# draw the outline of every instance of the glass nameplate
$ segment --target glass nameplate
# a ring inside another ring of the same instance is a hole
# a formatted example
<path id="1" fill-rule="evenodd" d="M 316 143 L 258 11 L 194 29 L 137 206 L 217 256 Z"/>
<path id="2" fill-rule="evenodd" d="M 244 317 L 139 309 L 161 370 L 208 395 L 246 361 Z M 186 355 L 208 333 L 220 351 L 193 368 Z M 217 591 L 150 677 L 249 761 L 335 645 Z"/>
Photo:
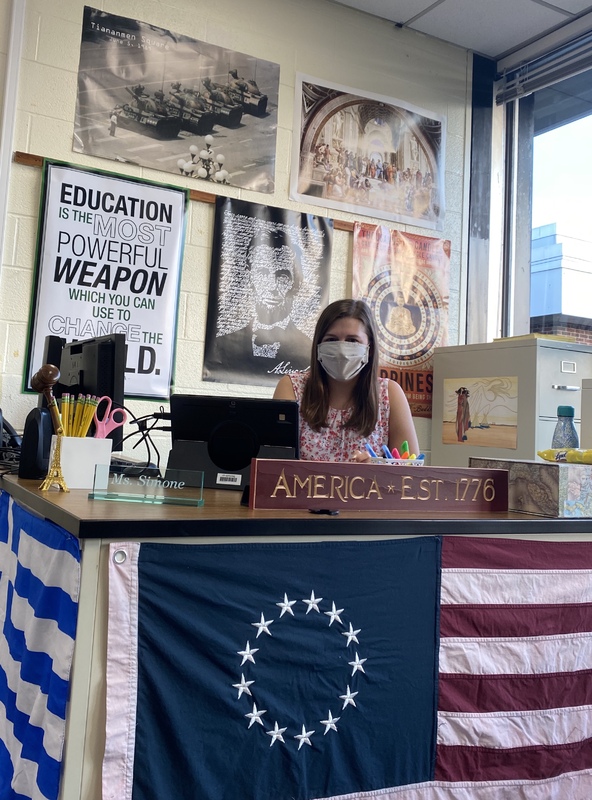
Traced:
<path id="1" fill-rule="evenodd" d="M 204 473 L 200 471 L 177 470 L 173 476 L 168 475 L 166 479 L 146 475 L 134 476 L 110 473 L 108 465 L 96 465 L 93 491 L 88 494 L 89 499 L 129 502 L 162 505 L 167 504 L 199 507 L 204 505 L 203 492 Z"/>

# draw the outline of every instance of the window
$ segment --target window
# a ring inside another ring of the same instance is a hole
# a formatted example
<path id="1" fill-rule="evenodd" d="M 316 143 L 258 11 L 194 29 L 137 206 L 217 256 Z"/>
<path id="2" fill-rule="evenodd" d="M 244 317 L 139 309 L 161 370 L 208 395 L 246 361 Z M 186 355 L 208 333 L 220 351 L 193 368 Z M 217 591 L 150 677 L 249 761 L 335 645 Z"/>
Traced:
<path id="1" fill-rule="evenodd" d="M 570 336 L 580 343 L 592 345 L 592 226 L 590 222 L 592 201 L 592 71 L 587 71 L 534 93 L 533 122 L 532 211 L 530 289 L 530 332 Z"/>
<path id="2" fill-rule="evenodd" d="M 536 43 L 541 54 L 528 60 L 532 47 L 513 53 L 496 63 L 474 55 L 471 151 L 471 175 L 466 312 L 466 343 L 485 342 L 498 337 L 540 332 L 567 335 L 592 346 L 592 305 L 588 308 L 585 302 L 592 292 L 592 234 L 586 218 L 592 208 L 592 75 L 592 29 L 564 41 L 554 50 L 543 51 L 550 41 Z M 494 96 L 493 113 L 490 100 Z"/>

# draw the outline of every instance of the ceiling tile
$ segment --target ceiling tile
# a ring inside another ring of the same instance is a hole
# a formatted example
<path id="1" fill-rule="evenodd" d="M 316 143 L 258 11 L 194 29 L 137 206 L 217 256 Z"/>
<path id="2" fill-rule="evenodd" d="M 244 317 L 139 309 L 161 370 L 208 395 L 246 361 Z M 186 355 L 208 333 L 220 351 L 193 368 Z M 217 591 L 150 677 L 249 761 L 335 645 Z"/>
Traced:
<path id="1" fill-rule="evenodd" d="M 551 5 L 568 12 L 572 14 L 579 14 L 583 12 L 587 12 L 592 11 L 592 6 L 588 0 L 550 0 L 550 5 Z"/>
<path id="2" fill-rule="evenodd" d="M 434 4 L 435 0 L 338 0 L 339 4 L 346 5 L 366 12 L 394 22 L 405 23 Z M 570 0 L 565 0 L 565 2 L 570 2 Z"/>
<path id="3" fill-rule="evenodd" d="M 410 28 L 491 57 L 496 57 L 511 50 L 559 25 L 566 23 L 566 15 L 530 0 L 486 0 L 479 2 L 472 0 L 445 0 L 411 25 Z"/>

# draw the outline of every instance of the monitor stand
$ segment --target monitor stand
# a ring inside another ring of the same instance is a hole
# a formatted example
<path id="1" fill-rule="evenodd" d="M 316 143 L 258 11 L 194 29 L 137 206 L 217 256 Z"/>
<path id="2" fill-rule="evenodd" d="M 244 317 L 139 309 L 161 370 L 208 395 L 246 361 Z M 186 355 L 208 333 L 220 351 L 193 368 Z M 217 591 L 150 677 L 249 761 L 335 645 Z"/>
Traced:
<path id="1" fill-rule="evenodd" d="M 216 463 L 212 460 L 207 443 L 202 441 L 185 440 L 179 439 L 174 442 L 169 455 L 165 476 L 165 480 L 183 480 L 182 471 L 204 472 L 204 488 L 243 490 L 249 482 L 250 476 L 250 458 L 246 462 L 243 468 L 237 469 L 227 469 L 224 464 Z M 282 459 L 292 459 L 296 457 L 294 447 L 281 447 L 261 446 L 258 452 L 251 457 Z M 192 485 L 189 481 L 185 481 L 188 486 Z"/>

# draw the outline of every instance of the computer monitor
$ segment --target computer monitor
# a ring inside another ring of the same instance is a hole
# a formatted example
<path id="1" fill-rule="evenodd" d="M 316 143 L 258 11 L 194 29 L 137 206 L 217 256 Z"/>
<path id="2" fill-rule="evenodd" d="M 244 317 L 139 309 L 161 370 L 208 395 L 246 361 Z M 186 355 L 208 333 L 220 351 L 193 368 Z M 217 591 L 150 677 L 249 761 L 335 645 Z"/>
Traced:
<path id="1" fill-rule="evenodd" d="M 125 335 L 121 333 L 114 333 L 104 336 L 69 342 L 56 336 L 46 336 L 44 351 L 44 363 L 52 363 L 60 369 L 60 379 L 53 389 L 54 396 L 59 399 L 64 393 L 94 395 L 98 397 L 109 396 L 112 400 L 113 408 L 123 407 L 124 401 L 124 388 L 126 357 L 126 348 Z M 113 440 L 112 451 L 120 451 L 123 446 L 123 427 L 118 427 L 108 436 Z"/>
<path id="2" fill-rule="evenodd" d="M 179 479 L 179 471 L 189 470 L 204 473 L 204 488 L 243 489 L 248 483 L 252 458 L 267 458 L 290 459 L 299 458 L 298 404 L 293 401 L 237 397 L 172 394 L 170 398 L 170 408 L 172 445 L 167 465 L 166 478 Z"/>

